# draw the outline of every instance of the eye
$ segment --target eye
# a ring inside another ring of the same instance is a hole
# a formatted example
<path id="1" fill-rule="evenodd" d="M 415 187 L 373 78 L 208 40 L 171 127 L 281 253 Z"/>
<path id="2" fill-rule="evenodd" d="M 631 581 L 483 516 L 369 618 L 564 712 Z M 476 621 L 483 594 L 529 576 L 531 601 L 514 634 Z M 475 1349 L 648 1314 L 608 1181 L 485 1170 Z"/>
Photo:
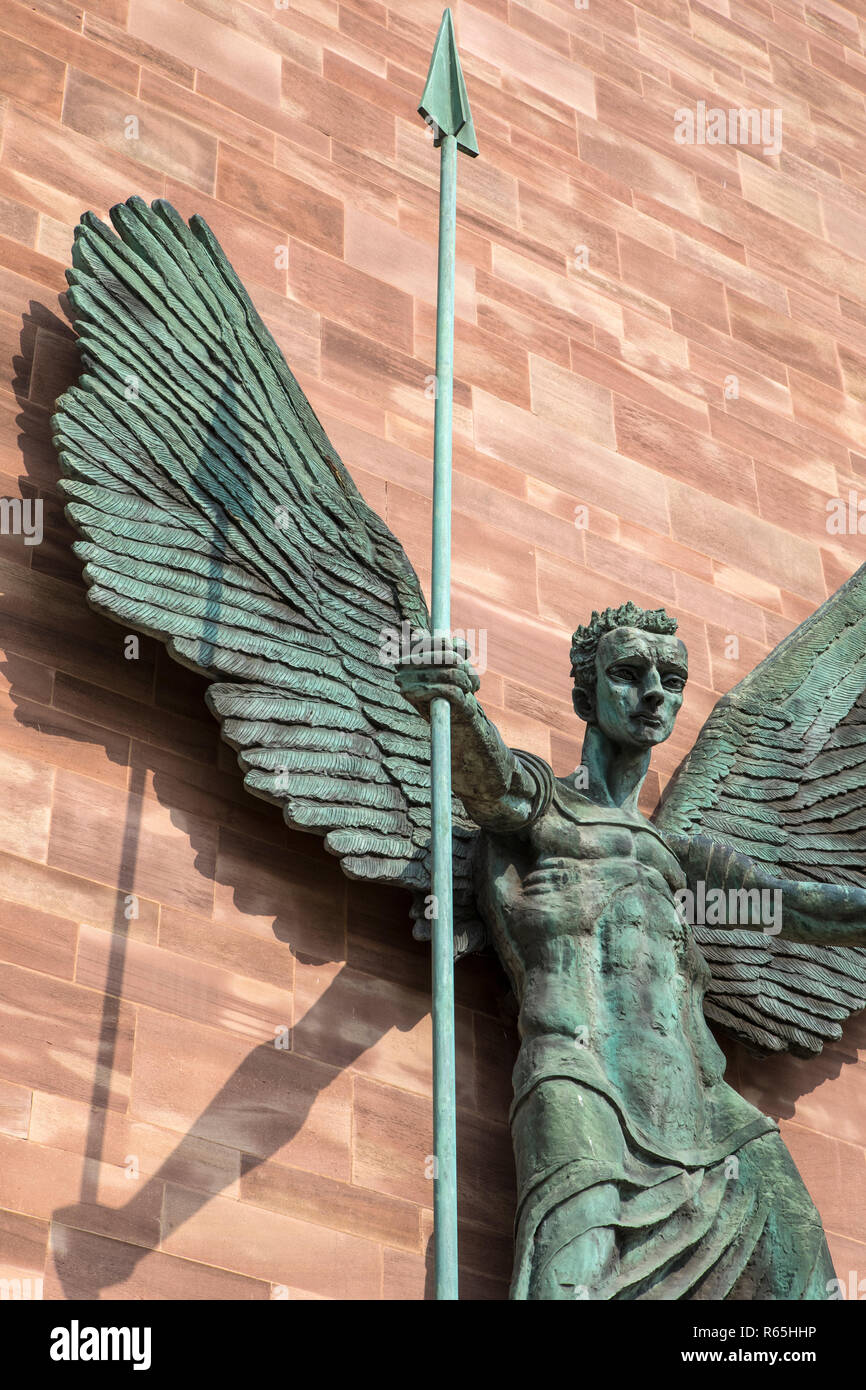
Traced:
<path id="1" fill-rule="evenodd" d="M 636 668 L 628 666 L 615 666 L 609 673 L 612 678 L 616 681 L 635 683 L 638 679 L 638 674 Z"/>
<path id="2" fill-rule="evenodd" d="M 672 673 L 663 677 L 662 683 L 666 689 L 675 692 L 680 692 L 684 689 L 685 683 L 685 679 Z"/>

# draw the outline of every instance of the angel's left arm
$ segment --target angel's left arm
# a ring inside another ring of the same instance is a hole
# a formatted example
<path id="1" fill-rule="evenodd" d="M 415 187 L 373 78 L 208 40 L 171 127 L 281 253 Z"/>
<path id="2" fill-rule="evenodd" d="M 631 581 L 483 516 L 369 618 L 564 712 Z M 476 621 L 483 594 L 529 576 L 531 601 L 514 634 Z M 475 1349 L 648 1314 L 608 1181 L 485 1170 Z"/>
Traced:
<path id="1" fill-rule="evenodd" d="M 688 896 L 683 899 L 684 910 L 713 908 L 713 916 L 705 919 L 708 925 L 756 929 L 785 940 L 816 945 L 866 946 L 866 889 L 851 885 L 776 877 L 771 868 L 706 835 L 691 836 L 667 833 L 665 837 L 679 859 L 688 883 Z"/>

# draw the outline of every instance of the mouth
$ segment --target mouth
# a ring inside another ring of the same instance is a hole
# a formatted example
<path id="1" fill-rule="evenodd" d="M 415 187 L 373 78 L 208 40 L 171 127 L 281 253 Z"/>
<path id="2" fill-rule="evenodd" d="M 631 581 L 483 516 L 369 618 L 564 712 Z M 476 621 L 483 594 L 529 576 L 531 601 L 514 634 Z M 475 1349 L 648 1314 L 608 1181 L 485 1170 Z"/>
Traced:
<path id="1" fill-rule="evenodd" d="M 632 717 L 645 728 L 661 728 L 663 723 L 662 719 L 658 716 L 649 714 L 639 713 Z"/>

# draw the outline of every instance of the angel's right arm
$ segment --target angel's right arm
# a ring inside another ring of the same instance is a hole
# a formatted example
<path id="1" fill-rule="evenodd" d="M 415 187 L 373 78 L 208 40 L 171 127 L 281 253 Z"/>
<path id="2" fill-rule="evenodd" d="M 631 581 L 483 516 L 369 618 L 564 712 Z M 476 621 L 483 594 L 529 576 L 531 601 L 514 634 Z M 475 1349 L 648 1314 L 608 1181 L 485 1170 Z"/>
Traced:
<path id="1" fill-rule="evenodd" d="M 451 711 L 452 785 L 472 820 L 481 827 L 511 833 L 529 824 L 539 813 L 540 803 L 550 795 L 545 784 L 553 778 L 541 760 L 510 749 L 474 697 L 480 683 L 477 673 L 461 655 L 447 651 L 422 662 L 416 655 L 396 672 L 402 695 L 429 721 L 432 700 L 438 697 L 447 698 Z"/>

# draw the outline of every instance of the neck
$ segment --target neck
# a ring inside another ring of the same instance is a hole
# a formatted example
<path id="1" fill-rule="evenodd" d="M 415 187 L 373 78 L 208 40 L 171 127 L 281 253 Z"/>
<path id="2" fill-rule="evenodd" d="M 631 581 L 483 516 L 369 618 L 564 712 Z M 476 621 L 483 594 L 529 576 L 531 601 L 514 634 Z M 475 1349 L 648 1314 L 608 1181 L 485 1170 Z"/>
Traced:
<path id="1" fill-rule="evenodd" d="M 613 744 L 597 725 L 592 724 L 587 726 L 582 752 L 582 764 L 587 770 L 589 798 L 598 804 L 617 807 L 636 813 L 639 794 L 650 764 L 651 751 L 630 748 Z"/>

